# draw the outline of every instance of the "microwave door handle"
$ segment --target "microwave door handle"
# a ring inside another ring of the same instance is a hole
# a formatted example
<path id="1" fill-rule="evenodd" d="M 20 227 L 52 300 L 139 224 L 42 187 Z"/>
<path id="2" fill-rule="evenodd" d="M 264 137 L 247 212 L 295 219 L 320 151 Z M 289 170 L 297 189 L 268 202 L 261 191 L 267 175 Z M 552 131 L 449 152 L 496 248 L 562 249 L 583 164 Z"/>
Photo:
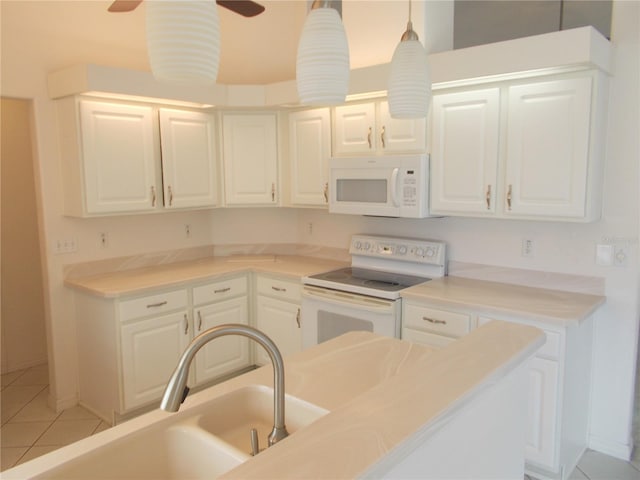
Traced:
<path id="1" fill-rule="evenodd" d="M 391 196 L 392 202 L 395 207 L 400 207 L 399 202 L 397 198 L 398 190 L 397 186 L 399 171 L 399 167 L 398 169 L 397 167 L 393 169 L 391 177 Z"/>

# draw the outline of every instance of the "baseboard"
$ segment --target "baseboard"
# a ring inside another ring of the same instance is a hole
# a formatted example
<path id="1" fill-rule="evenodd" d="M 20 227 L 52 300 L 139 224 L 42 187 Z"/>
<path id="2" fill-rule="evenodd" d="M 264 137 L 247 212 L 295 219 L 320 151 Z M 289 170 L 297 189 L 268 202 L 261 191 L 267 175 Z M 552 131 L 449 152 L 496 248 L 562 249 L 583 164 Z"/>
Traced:
<path id="1" fill-rule="evenodd" d="M 65 398 L 57 398 L 53 396 L 50 391 L 47 400 L 48 406 L 56 412 L 58 413 L 62 411 L 75 406 L 78 405 L 78 399 L 77 395 Z"/>
<path id="2" fill-rule="evenodd" d="M 599 452 L 625 461 L 629 461 L 632 455 L 634 446 L 632 441 L 628 444 L 622 444 L 610 441 L 597 436 L 591 435 L 589 438 L 589 443 L 588 447 L 591 449 Z"/>

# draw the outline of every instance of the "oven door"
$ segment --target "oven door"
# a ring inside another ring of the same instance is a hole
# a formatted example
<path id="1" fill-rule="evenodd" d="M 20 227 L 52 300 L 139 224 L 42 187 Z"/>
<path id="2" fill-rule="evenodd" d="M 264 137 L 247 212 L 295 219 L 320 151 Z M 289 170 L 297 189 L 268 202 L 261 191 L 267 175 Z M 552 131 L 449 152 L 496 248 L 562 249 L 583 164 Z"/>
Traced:
<path id="1" fill-rule="evenodd" d="M 367 331 L 386 336 L 399 338 L 400 332 L 401 299 L 391 300 L 383 299 L 306 285 L 303 289 L 301 313 L 302 347 L 307 348 L 351 331 Z"/>

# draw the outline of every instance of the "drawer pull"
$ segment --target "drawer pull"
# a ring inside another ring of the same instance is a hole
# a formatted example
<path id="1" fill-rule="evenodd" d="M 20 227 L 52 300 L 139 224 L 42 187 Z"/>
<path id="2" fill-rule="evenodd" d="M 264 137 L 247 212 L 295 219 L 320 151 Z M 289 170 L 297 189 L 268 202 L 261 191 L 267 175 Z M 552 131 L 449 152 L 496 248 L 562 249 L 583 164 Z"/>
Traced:
<path id="1" fill-rule="evenodd" d="M 447 323 L 447 322 L 443 320 L 433 319 L 428 317 L 424 317 L 423 315 L 422 319 L 433 324 L 439 324 L 446 325 Z"/>
<path id="2" fill-rule="evenodd" d="M 186 314 L 184 314 L 184 322 L 185 326 L 184 330 L 184 334 L 187 335 L 189 330 L 189 325 L 188 318 Z"/>
<path id="3" fill-rule="evenodd" d="M 300 319 L 301 314 L 301 310 L 299 307 L 297 310 L 296 319 L 297 327 L 300 328 L 301 328 Z"/>
<path id="4" fill-rule="evenodd" d="M 197 313 L 198 317 L 198 331 L 201 331 L 202 327 L 202 317 L 201 312 L 199 309 Z"/>
<path id="5" fill-rule="evenodd" d="M 214 290 L 215 295 L 216 294 L 221 293 L 225 293 L 230 291 L 231 289 L 231 287 L 225 287 L 225 288 Z"/>
<path id="6" fill-rule="evenodd" d="M 275 286 L 270 287 L 275 291 L 280 292 L 286 292 L 286 288 L 277 287 Z"/>
<path id="7" fill-rule="evenodd" d="M 156 303 L 152 304 L 150 304 L 146 305 L 146 308 L 154 308 L 163 306 L 167 304 L 169 302 L 165 301 L 164 301 Z"/>

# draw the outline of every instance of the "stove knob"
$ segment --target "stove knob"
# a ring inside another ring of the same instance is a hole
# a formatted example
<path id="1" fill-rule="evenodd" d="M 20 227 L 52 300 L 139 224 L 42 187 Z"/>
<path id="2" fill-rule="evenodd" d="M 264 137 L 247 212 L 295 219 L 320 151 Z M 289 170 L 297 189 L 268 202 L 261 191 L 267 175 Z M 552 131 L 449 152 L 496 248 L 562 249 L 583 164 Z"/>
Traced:
<path id="1" fill-rule="evenodd" d="M 426 252 L 426 256 L 431 258 L 435 256 L 435 249 L 432 247 L 427 247 Z"/>
<path id="2" fill-rule="evenodd" d="M 407 247 L 403 245 L 401 245 L 398 249 L 398 253 L 401 255 L 405 255 L 407 252 Z"/>
<path id="3" fill-rule="evenodd" d="M 371 246 L 369 242 L 365 242 L 364 246 L 364 250 L 367 251 L 369 250 Z"/>
<path id="4" fill-rule="evenodd" d="M 360 241 L 356 241 L 354 245 L 356 250 L 360 250 L 362 246 L 362 245 Z"/>
<path id="5" fill-rule="evenodd" d="M 419 247 L 416 250 L 416 256 L 420 257 L 424 257 L 425 253 L 423 248 Z"/>

